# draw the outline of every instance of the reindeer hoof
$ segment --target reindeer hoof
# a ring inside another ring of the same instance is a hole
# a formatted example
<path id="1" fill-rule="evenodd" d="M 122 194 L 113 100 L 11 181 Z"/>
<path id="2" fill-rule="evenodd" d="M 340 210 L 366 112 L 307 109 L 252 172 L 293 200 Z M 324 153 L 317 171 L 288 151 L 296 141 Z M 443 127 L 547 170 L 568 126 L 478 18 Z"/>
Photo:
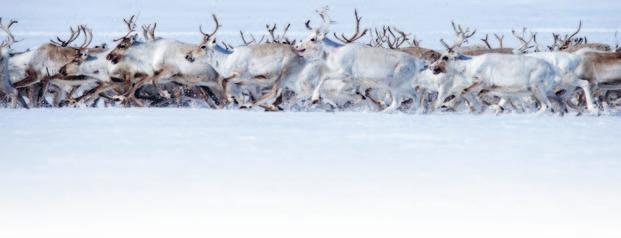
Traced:
<path id="1" fill-rule="evenodd" d="M 126 100 L 127 99 L 126 97 L 121 95 L 116 95 L 118 96 L 113 96 L 112 99 L 116 102 L 122 102 Z"/>
<path id="2" fill-rule="evenodd" d="M 61 101 L 59 105 L 60 106 L 62 107 L 67 106 L 72 106 L 77 104 L 78 103 L 77 100 L 76 100 L 72 98 L 68 99 L 66 99 Z"/>
<path id="3" fill-rule="evenodd" d="M 171 94 L 166 90 L 162 90 L 164 91 L 160 91 L 159 94 L 162 97 L 167 98 L 165 99 L 170 99 L 171 98 Z"/>

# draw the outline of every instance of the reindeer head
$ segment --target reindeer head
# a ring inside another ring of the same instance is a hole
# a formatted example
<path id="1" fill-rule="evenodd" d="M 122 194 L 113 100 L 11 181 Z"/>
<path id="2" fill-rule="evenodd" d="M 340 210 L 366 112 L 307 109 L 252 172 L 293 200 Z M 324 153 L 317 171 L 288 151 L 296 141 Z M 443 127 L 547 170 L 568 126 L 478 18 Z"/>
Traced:
<path id="1" fill-rule="evenodd" d="M 571 34 L 566 34 L 562 39 L 560 34 L 552 33 L 554 41 L 552 45 L 547 47 L 549 50 L 554 51 L 560 51 L 565 50 L 571 47 L 573 42 L 574 43 L 580 43 L 582 42 L 574 41 L 573 38 L 580 32 L 582 25 L 582 21 L 579 21 L 579 24 L 576 31 Z"/>
<path id="2" fill-rule="evenodd" d="M 323 42 L 327 35 L 329 31 L 329 27 L 332 22 L 328 14 L 328 9 L 329 8 L 325 7 L 316 11 L 322 19 L 323 23 L 319 28 L 314 28 L 310 26 L 310 20 L 307 20 L 305 24 L 307 29 L 312 32 L 303 40 L 299 43 L 294 46 L 294 48 L 298 53 L 300 55 L 308 58 L 312 58 L 320 56 L 323 52 Z"/>
<path id="3" fill-rule="evenodd" d="M 76 35 L 80 35 L 81 31 L 84 35 L 84 39 L 83 43 L 79 46 L 64 46 L 76 50 L 71 61 L 60 68 L 59 73 L 62 75 L 66 76 L 69 69 L 70 71 L 74 67 L 78 67 L 81 63 L 89 58 L 90 50 L 88 47 L 92 41 L 93 37 L 92 36 L 92 30 L 85 25 L 79 25 Z M 72 36 L 69 38 L 71 39 L 74 37 Z M 56 38 L 59 40 L 60 42 L 60 38 Z M 75 40 L 76 36 L 73 40 Z M 67 44 L 70 42 L 66 42 Z"/>
<path id="4" fill-rule="evenodd" d="M 476 29 L 471 32 L 469 28 L 463 29 L 462 25 L 458 25 L 453 22 L 451 22 L 454 32 L 455 30 L 456 39 L 452 45 L 447 44 L 442 38 L 440 42 L 447 50 L 441 55 L 439 59 L 431 64 L 428 68 L 435 74 L 446 73 L 448 70 L 448 65 L 452 62 L 456 60 L 464 59 L 465 57 L 456 50 L 463 45 L 471 37 L 476 33 Z"/>
<path id="5" fill-rule="evenodd" d="M 194 62 L 198 57 L 208 56 L 212 54 L 214 49 L 217 47 L 217 43 L 215 35 L 221 26 L 215 14 L 213 14 L 212 17 L 215 24 L 214 30 L 210 33 L 206 33 L 202 30 L 202 26 L 199 26 L 199 32 L 203 35 L 203 39 L 196 49 L 194 49 L 187 53 L 185 59 L 190 62 Z"/>
<path id="6" fill-rule="evenodd" d="M 118 43 L 110 52 L 105 58 L 110 61 L 114 64 L 118 63 L 123 56 L 124 56 L 126 51 L 137 42 L 137 38 L 138 34 L 135 33 L 136 25 L 135 21 L 136 19 L 135 15 L 133 15 L 128 19 L 123 19 L 123 20 L 127 26 L 128 31 L 124 37 L 113 40 Z"/>

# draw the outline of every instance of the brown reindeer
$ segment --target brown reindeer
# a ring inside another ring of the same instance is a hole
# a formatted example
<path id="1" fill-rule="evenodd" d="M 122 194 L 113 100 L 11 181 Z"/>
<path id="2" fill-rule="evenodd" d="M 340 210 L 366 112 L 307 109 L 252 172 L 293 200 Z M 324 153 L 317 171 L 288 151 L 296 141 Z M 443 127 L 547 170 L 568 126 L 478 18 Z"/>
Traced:
<path id="1" fill-rule="evenodd" d="M 416 38 L 409 39 L 408 34 L 400 30 L 395 27 L 384 26 L 380 34 L 379 30 L 375 29 L 376 38 L 375 39 L 376 45 L 371 46 L 381 46 L 385 43 L 388 48 L 398 50 L 404 52 L 413 56 L 417 58 L 425 60 L 429 62 L 433 62 L 439 59 L 441 54 L 433 49 L 425 48 L 420 46 L 420 41 L 415 39 Z M 400 47 L 407 42 L 410 45 L 406 47 Z"/>
<path id="2" fill-rule="evenodd" d="M 485 37 L 480 40 L 483 41 L 487 48 L 482 49 L 478 47 L 476 48 L 462 49 L 462 54 L 470 56 L 476 56 L 490 53 L 507 54 L 513 54 L 513 48 L 503 48 L 502 40 L 505 36 L 500 36 L 496 34 L 495 35 L 497 39 L 499 42 L 499 47 L 497 48 L 493 48 L 489 41 L 489 37 L 486 33 Z"/>
<path id="3" fill-rule="evenodd" d="M 72 26 L 70 29 L 70 36 L 66 39 L 62 39 L 58 37 L 46 44 L 40 46 L 36 49 L 13 57 L 16 62 L 20 62 L 20 64 L 14 66 L 15 70 L 12 80 L 12 86 L 20 90 L 37 84 L 39 89 L 37 95 L 31 97 L 33 106 L 39 106 L 47 89 L 49 81 L 55 79 L 62 77 L 60 71 L 63 66 L 79 57 L 85 57 L 88 53 L 101 52 L 103 48 L 87 48 L 92 40 L 92 31 L 82 24 L 74 29 Z M 82 33 L 84 35 L 84 39 L 81 45 L 77 46 L 71 45 Z"/>
<path id="4" fill-rule="evenodd" d="M 563 51 L 572 53 L 586 48 L 591 49 L 602 51 L 610 51 L 611 49 L 610 45 L 605 44 L 601 43 L 589 43 L 586 37 L 583 37 L 575 39 L 573 38 L 581 31 L 582 25 L 582 21 L 579 21 L 579 24 L 575 32 L 570 34 L 566 34 L 562 39 L 560 34 L 552 33 L 554 41 L 552 46 L 547 47 L 553 51 Z"/>
<path id="5" fill-rule="evenodd" d="M 607 91 L 621 90 L 621 53 L 617 52 L 601 52 L 589 50 L 577 51 L 576 54 L 581 55 L 583 59 L 576 70 L 576 74 L 581 78 L 589 81 L 589 83 L 594 86 L 593 94 L 601 100 L 601 97 L 605 96 Z"/>

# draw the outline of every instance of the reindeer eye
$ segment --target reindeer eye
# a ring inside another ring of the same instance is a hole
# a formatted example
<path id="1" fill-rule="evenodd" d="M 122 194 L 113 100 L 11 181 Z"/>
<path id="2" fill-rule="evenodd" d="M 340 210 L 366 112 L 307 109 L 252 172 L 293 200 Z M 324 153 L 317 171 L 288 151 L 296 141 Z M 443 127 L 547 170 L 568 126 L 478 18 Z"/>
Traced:
<path id="1" fill-rule="evenodd" d="M 316 40 L 317 39 L 313 38 L 312 37 L 311 42 L 315 42 Z"/>
<path id="2" fill-rule="evenodd" d="M 443 56 L 442 59 L 444 61 L 448 61 L 449 60 L 448 56 Z"/>
<path id="3" fill-rule="evenodd" d="M 208 48 L 207 47 L 206 45 L 203 45 L 199 48 L 204 49 Z"/>

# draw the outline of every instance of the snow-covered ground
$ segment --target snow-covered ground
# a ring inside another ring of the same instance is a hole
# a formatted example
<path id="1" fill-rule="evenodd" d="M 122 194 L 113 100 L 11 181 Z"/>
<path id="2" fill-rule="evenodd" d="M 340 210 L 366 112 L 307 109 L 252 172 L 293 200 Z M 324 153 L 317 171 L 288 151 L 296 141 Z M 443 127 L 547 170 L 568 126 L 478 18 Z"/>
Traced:
<path id="1" fill-rule="evenodd" d="M 1 110 L 0 116 L 0 237 L 329 237 L 618 237 L 621 232 L 621 139 L 621 118 L 612 116 L 594 117 L 511 115 L 420 115 L 361 113 L 271 113 L 198 109 L 69 109 Z"/>

